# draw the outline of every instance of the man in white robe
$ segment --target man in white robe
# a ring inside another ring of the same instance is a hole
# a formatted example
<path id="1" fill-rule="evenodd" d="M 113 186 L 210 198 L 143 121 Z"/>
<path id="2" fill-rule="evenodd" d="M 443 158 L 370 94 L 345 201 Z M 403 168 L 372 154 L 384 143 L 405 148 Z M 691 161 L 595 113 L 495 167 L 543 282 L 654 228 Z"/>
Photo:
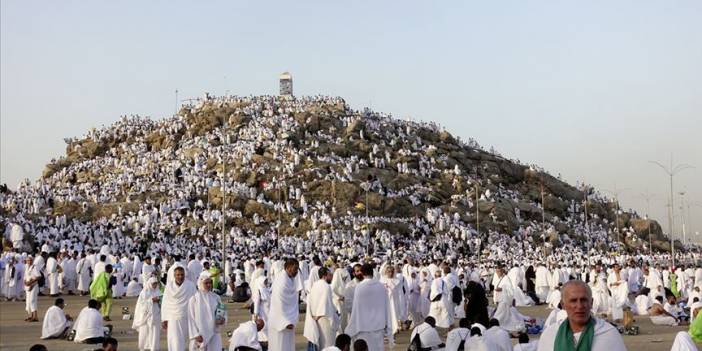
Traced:
<path id="1" fill-rule="evenodd" d="M 450 298 L 451 291 L 447 290 L 447 286 L 441 277 L 441 270 L 436 270 L 434 276 L 435 278 L 432 282 L 429 297 L 430 302 L 431 300 L 429 315 L 434 318 L 438 327 L 443 328 L 449 328 L 453 323 L 453 314 L 452 305 Z"/>
<path id="2" fill-rule="evenodd" d="M 212 292 L 213 286 L 212 280 L 209 272 L 202 272 L 198 280 L 198 290 L 190 299 L 188 303 L 188 320 L 190 344 L 190 351 L 205 350 L 222 350 L 221 326 L 226 323 L 226 314 L 223 305 L 219 296 Z"/>
<path id="3" fill-rule="evenodd" d="M 189 327 L 188 322 L 188 303 L 191 297 L 195 294 L 196 290 L 194 283 L 186 279 L 185 267 L 179 266 L 174 269 L 174 279 L 168 279 L 164 292 L 161 310 L 162 327 L 167 330 L 168 351 L 184 351 L 186 346 L 186 341 L 190 339 L 188 336 Z"/>
<path id="4" fill-rule="evenodd" d="M 103 325 L 103 318 L 99 311 L 100 303 L 92 299 L 88 301 L 88 306 L 83 308 L 76 319 L 72 329 L 75 330 L 74 342 L 79 343 L 88 343 L 92 344 L 101 343 L 104 339 L 105 333 L 105 329 Z"/>
<path id="5" fill-rule="evenodd" d="M 549 293 L 549 277 L 550 275 L 548 269 L 541 263 L 537 268 L 535 273 L 536 277 L 535 280 L 535 286 L 536 294 L 540 301 L 540 303 L 545 303 Z"/>
<path id="6" fill-rule="evenodd" d="M 465 343 L 470 337 L 471 332 L 470 328 L 470 324 L 467 318 L 461 318 L 459 321 L 459 326 L 453 329 L 447 334 L 446 339 L 446 351 L 457 351 L 459 346 L 461 342 L 464 342 L 464 346 L 465 348 Z"/>
<path id="7" fill-rule="evenodd" d="M 436 323 L 433 317 L 429 316 L 430 317 L 426 317 L 425 322 L 419 325 L 412 330 L 409 341 L 412 342 L 417 335 L 419 335 L 420 345 L 422 349 L 429 350 L 443 350 L 445 344 L 441 340 L 435 326 Z"/>
<path id="8" fill-rule="evenodd" d="M 607 322 L 594 317 L 591 312 L 592 304 L 592 293 L 589 286 L 584 282 L 576 280 L 572 280 L 563 285 L 562 290 L 562 305 L 568 315 L 567 319 L 557 324 L 552 325 L 544 331 L 539 340 L 538 351 L 551 351 L 556 349 L 556 345 L 560 342 L 572 342 L 575 340 L 559 340 L 558 335 L 568 335 L 568 329 L 572 335 L 580 337 L 587 328 L 593 328 L 592 350 L 622 351 L 626 350 L 623 340 L 617 329 Z M 567 331 L 559 333 L 561 326 Z"/>
<path id="9" fill-rule="evenodd" d="M 188 272 L 187 276 L 190 281 L 196 282 L 198 278 L 203 270 L 203 266 L 201 262 L 197 260 L 195 255 L 191 254 L 189 258 L 191 259 L 188 263 L 187 268 Z"/>
<path id="10" fill-rule="evenodd" d="M 138 347 L 140 351 L 147 350 L 155 351 L 160 349 L 160 337 L 161 325 L 160 321 L 161 315 L 159 303 L 161 295 L 159 287 L 161 286 L 155 277 L 151 277 L 146 283 L 146 288 L 140 292 L 134 312 L 134 319 L 132 324 L 132 328 L 138 331 Z"/>
<path id="11" fill-rule="evenodd" d="M 46 312 L 43 322 L 41 339 L 60 338 L 65 338 L 72 324 L 71 317 L 64 312 L 63 308 L 65 307 L 64 300 L 58 297 L 53 305 Z"/>
<path id="12" fill-rule="evenodd" d="M 393 332 L 394 334 L 400 329 L 402 322 L 400 318 L 400 294 L 402 294 L 402 287 L 399 280 L 395 277 L 394 266 L 388 265 L 383 273 L 384 274 L 379 280 L 381 284 L 383 284 L 387 292 L 392 312 L 393 326 Z"/>
<path id="13" fill-rule="evenodd" d="M 91 270 L 90 263 L 87 259 L 84 251 L 81 255 L 81 257 L 76 264 L 76 269 L 78 281 L 77 284 L 77 289 L 80 295 L 85 295 L 89 290 L 91 279 Z"/>
<path id="14" fill-rule="evenodd" d="M 368 346 L 369 351 L 382 351 L 384 348 L 384 337 L 388 338 L 389 347 L 394 346 L 392 327 L 392 319 L 390 303 L 388 297 L 385 287 L 379 282 L 373 278 L 374 272 L 373 267 L 369 264 L 364 264 L 361 269 L 364 278 L 355 288 L 352 308 L 348 326 L 344 331 L 355 341 L 361 339 L 365 340 Z"/>
<path id="15" fill-rule="evenodd" d="M 651 299 L 655 299 L 656 296 L 664 296 L 664 291 L 663 282 L 660 275 L 656 269 L 652 269 L 648 266 L 644 266 L 643 270 L 645 278 L 645 282 L 644 286 L 649 289 L 650 289 L 649 296 Z"/>
<path id="16" fill-rule="evenodd" d="M 26 259 L 26 268 L 23 281 L 26 295 L 25 305 L 25 309 L 29 316 L 24 320 L 30 322 L 34 322 L 38 321 L 37 310 L 39 287 L 39 281 L 41 274 L 38 267 L 34 263 L 33 257 L 29 254 Z"/>
<path id="17" fill-rule="evenodd" d="M 339 267 L 333 272 L 333 276 L 331 284 L 333 294 L 334 294 L 333 298 L 334 304 L 340 316 L 340 325 L 345 325 L 348 315 L 345 310 L 344 303 L 344 297 L 345 287 L 347 283 L 352 279 L 345 267 Z"/>
<path id="18" fill-rule="evenodd" d="M 293 259 L 289 259 L 285 261 L 283 272 L 277 274 L 273 283 L 271 292 L 270 321 L 268 329 L 269 347 L 270 350 L 290 351 L 295 351 L 295 327 L 299 318 L 299 292 L 303 289 L 301 281 L 298 276 L 299 270 L 299 264 L 297 260 Z"/>
<path id="19" fill-rule="evenodd" d="M 610 291 L 611 297 L 610 301 L 611 307 L 611 316 L 614 321 L 623 320 L 623 309 L 628 303 L 629 286 L 627 281 L 622 277 L 621 268 L 618 264 L 615 263 L 612 270 L 607 279 L 607 285 Z"/>
<path id="20" fill-rule="evenodd" d="M 493 317 L 499 321 L 499 325 L 506 330 L 512 332 L 522 331 L 524 328 L 524 322 L 518 319 L 512 312 L 514 297 L 511 282 L 505 273 L 503 267 L 498 267 L 496 270 L 496 275 L 493 281 L 495 286 L 493 299 L 496 304 L 495 311 Z"/>
<path id="21" fill-rule="evenodd" d="M 55 252 L 52 252 L 49 256 L 47 260 L 46 267 L 46 274 L 48 275 L 46 281 L 50 292 L 50 296 L 54 297 L 58 296 L 60 292 L 59 287 L 59 267 Z"/>
<path id="22" fill-rule="evenodd" d="M 308 339 L 310 343 L 314 344 L 318 350 L 334 345 L 336 331 L 338 324 L 338 315 L 333 303 L 333 293 L 330 286 L 333 275 L 326 267 L 320 267 L 318 271 L 319 280 L 314 283 L 307 298 L 306 314 L 303 335 Z"/>
<path id="23" fill-rule="evenodd" d="M 130 281 L 127 285 L 125 296 L 128 297 L 135 297 L 139 296 L 142 290 L 142 287 L 137 278 L 134 278 L 130 280 Z"/>
<path id="24" fill-rule="evenodd" d="M 257 319 L 253 321 L 248 321 L 240 324 L 238 328 L 234 330 L 230 339 L 229 351 L 234 351 L 239 347 L 244 347 L 259 351 L 262 350 L 262 346 L 258 339 L 258 334 L 264 327 L 264 321 L 260 319 Z"/>
<path id="25" fill-rule="evenodd" d="M 348 324 L 348 319 L 352 311 L 355 289 L 360 282 L 364 279 L 361 269 L 362 265 L 356 263 L 353 267 L 353 274 L 354 278 L 347 283 L 344 289 L 344 312 L 347 317 L 341 319 L 341 326 L 340 330 L 345 330 Z"/>

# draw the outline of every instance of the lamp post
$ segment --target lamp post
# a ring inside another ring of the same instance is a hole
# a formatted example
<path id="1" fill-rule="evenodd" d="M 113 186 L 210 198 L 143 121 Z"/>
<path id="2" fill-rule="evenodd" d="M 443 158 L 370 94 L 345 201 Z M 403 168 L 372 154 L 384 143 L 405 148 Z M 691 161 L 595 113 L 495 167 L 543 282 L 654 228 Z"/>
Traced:
<path id="1" fill-rule="evenodd" d="M 615 184 L 614 190 L 602 189 L 604 191 L 613 195 L 614 197 L 616 208 L 615 212 L 615 216 L 617 235 L 617 241 L 619 247 L 620 241 L 620 230 L 619 217 L 621 213 L 620 207 L 619 204 L 619 194 L 624 191 L 629 189 L 620 189 L 616 187 L 616 185 Z"/>
<path id="2" fill-rule="evenodd" d="M 695 167 L 685 164 L 680 164 L 673 166 L 672 154 L 671 153 L 670 165 L 667 167 L 660 163 L 656 161 L 650 161 L 648 162 L 658 166 L 669 176 L 670 192 L 670 211 L 669 230 L 671 237 L 671 267 L 675 265 L 674 250 L 674 236 L 673 232 L 674 228 L 674 192 L 673 179 L 675 175 L 682 171 L 686 169 L 694 168 Z"/>
<path id="3" fill-rule="evenodd" d="M 645 193 L 641 193 L 640 196 L 645 199 L 647 205 L 645 218 L 647 221 L 647 225 L 649 241 L 649 251 L 652 256 L 652 246 L 651 229 L 651 225 L 648 217 L 650 213 L 650 200 L 656 196 L 653 194 L 650 194 L 648 191 Z"/>
<path id="4" fill-rule="evenodd" d="M 223 270 L 226 258 L 226 229 L 225 231 L 226 223 L 226 162 L 227 148 L 229 139 L 227 132 L 227 125 L 225 121 L 223 124 L 223 132 L 225 149 L 223 155 L 222 162 L 223 160 L 222 186 L 222 245 L 222 268 Z"/>

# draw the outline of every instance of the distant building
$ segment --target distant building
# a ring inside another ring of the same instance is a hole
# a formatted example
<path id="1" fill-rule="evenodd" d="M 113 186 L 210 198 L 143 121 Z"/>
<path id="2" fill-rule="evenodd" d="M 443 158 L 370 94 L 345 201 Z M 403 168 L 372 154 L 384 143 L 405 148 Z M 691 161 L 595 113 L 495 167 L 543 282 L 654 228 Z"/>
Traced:
<path id="1" fill-rule="evenodd" d="M 290 73 L 289 72 L 285 72 L 280 75 L 279 80 L 280 78 L 280 95 L 284 95 L 283 96 L 287 95 L 292 96 L 293 94 L 293 86 L 292 77 Z"/>

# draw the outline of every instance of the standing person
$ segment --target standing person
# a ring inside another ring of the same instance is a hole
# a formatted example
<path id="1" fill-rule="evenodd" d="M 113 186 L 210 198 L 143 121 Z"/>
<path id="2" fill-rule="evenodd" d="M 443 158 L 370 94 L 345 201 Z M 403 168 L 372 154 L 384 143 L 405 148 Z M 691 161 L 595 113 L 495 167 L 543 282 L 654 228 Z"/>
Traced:
<path id="1" fill-rule="evenodd" d="M 17 287 L 19 275 L 18 264 L 16 261 L 18 258 L 10 253 L 4 272 L 3 281 L 3 291 L 4 295 L 8 301 L 18 300 Z"/>
<path id="2" fill-rule="evenodd" d="M 161 317 L 159 301 L 161 297 L 159 281 L 154 277 L 150 277 L 144 288 L 139 295 L 134 313 L 134 320 L 132 324 L 132 328 L 138 331 L 138 347 L 140 351 L 147 350 L 156 351 L 160 350 L 160 321 Z"/>
<path id="3" fill-rule="evenodd" d="M 291 351 L 295 350 L 295 333 L 294 329 L 299 319 L 298 293 L 303 289 L 302 284 L 298 276 L 299 270 L 299 262 L 295 259 L 287 259 L 284 265 L 284 272 L 275 275 L 275 279 L 272 285 L 270 315 L 270 324 L 268 329 L 269 347 L 270 350 Z"/>
<path id="4" fill-rule="evenodd" d="M 97 274 L 90 286 L 90 297 L 101 303 L 101 307 L 100 311 L 105 321 L 110 321 L 110 315 L 112 307 L 112 287 L 115 281 L 111 274 L 113 269 L 111 264 L 107 264 L 101 273 Z"/>
<path id="5" fill-rule="evenodd" d="M 268 282 L 268 278 L 264 276 L 258 276 L 253 284 L 254 288 L 252 294 L 253 311 L 254 319 L 261 319 L 264 323 L 263 329 L 259 331 L 258 341 L 268 342 L 268 336 L 267 325 L 270 313 L 270 308 L 271 290 Z"/>
<path id="6" fill-rule="evenodd" d="M 364 264 L 361 269 L 364 279 L 357 285 L 355 289 L 351 314 L 345 333 L 352 337 L 355 343 L 364 340 L 368 345 L 368 350 L 373 351 L 379 351 L 383 350 L 384 336 L 388 338 L 390 348 L 394 345 L 392 330 L 392 314 L 389 299 L 385 288 L 383 284 L 373 278 L 374 270 L 370 264 Z"/>
<path id="7" fill-rule="evenodd" d="M 584 281 L 572 280 L 563 285 L 561 302 L 569 317 L 561 322 L 552 325 L 545 330 L 539 340 L 538 351 L 565 350 L 610 351 L 622 351 L 627 350 L 617 329 L 610 324 L 593 316 L 591 311 L 592 305 L 592 293 L 589 286 Z"/>
<path id="8" fill-rule="evenodd" d="M 393 265 L 387 265 L 383 273 L 384 274 L 379 280 L 381 284 L 383 284 L 387 292 L 392 313 L 392 318 L 393 334 L 396 334 L 400 329 L 402 322 L 400 314 L 401 309 L 401 302 L 400 295 L 404 293 L 402 291 L 403 287 L 399 280 L 395 275 L 395 271 Z"/>
<path id="9" fill-rule="evenodd" d="M 213 282 L 209 272 L 202 272 L 198 279 L 198 286 L 199 290 L 191 297 L 188 303 L 188 320 L 190 344 L 190 350 L 222 350 L 222 341 L 220 333 L 221 326 L 225 324 L 226 320 L 226 316 L 223 305 L 219 296 L 212 292 L 213 288 Z"/>
<path id="10" fill-rule="evenodd" d="M 333 293 L 330 284 L 333 278 L 331 271 L 325 267 L 321 267 L 318 271 L 319 279 L 311 287 L 307 302 L 307 308 L 304 327 L 304 335 L 311 343 L 315 345 L 317 350 L 321 350 L 334 344 L 338 319 L 336 309 L 333 303 Z"/>
<path id="11" fill-rule="evenodd" d="M 91 272 L 90 262 L 86 259 L 86 254 L 84 251 L 81 253 L 81 257 L 76 264 L 77 280 L 77 289 L 80 295 L 83 296 L 88 292 L 90 284 Z"/>
<path id="12" fill-rule="evenodd" d="M 59 275 L 62 271 L 58 263 L 56 256 L 56 252 L 54 251 L 49 254 L 46 264 L 46 272 L 48 275 L 48 283 L 50 294 L 53 298 L 58 296 L 60 292 L 59 287 Z"/>
<path id="13" fill-rule="evenodd" d="M 76 251 L 70 253 L 65 256 L 60 264 L 63 270 L 63 275 L 64 287 L 68 294 L 69 295 L 73 295 L 76 288 L 77 279 L 76 264 Z"/>
<path id="14" fill-rule="evenodd" d="M 607 283 L 611 296 L 611 303 L 610 310 L 613 321 L 621 321 L 623 318 L 623 309 L 628 303 L 629 285 L 626 279 L 622 274 L 620 264 L 615 263 L 612 270 L 607 279 Z"/>
<path id="15" fill-rule="evenodd" d="M 361 264 L 355 264 L 353 267 L 352 279 L 348 282 L 344 288 L 344 312 L 346 315 L 345 319 L 342 315 L 340 328 L 343 332 L 348 324 L 348 319 L 351 313 L 353 302 L 355 290 L 356 286 L 364 279 L 361 269 Z"/>
<path id="16" fill-rule="evenodd" d="M 185 351 L 186 340 L 189 340 L 188 335 L 188 303 L 191 297 L 195 294 L 196 290 L 194 283 L 185 280 L 185 269 L 181 266 L 177 266 L 174 270 L 174 279 L 168 279 L 164 292 L 161 310 L 162 327 L 167 330 L 167 346 L 169 351 Z"/>
<path id="17" fill-rule="evenodd" d="M 443 328 L 449 328 L 453 323 L 453 314 L 451 309 L 452 305 L 450 301 L 450 297 L 451 291 L 447 289 L 447 285 L 441 277 L 441 271 L 437 270 L 434 275 L 435 277 L 431 284 L 430 296 L 429 296 L 431 303 L 429 316 L 433 317 L 438 327 Z"/>
<path id="18" fill-rule="evenodd" d="M 37 309 L 37 303 L 39 291 L 39 281 L 41 278 L 41 274 L 38 268 L 34 264 L 34 258 L 29 254 L 26 259 L 26 268 L 23 281 L 26 294 L 26 310 L 29 316 L 24 320 L 28 322 L 38 322 Z"/>

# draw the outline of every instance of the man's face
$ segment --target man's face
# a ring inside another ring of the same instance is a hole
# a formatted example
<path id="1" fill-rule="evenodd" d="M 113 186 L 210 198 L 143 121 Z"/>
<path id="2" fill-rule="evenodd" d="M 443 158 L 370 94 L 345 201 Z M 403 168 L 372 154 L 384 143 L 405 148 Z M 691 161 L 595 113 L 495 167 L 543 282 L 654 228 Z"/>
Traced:
<path id="1" fill-rule="evenodd" d="M 299 270 L 299 266 L 297 265 L 292 265 L 284 269 L 290 278 L 293 278 L 297 276 Z"/>
<path id="2" fill-rule="evenodd" d="M 328 272 L 325 276 L 325 280 L 327 283 L 331 283 L 333 278 L 333 274 L 330 272 Z"/>
<path id="3" fill-rule="evenodd" d="M 592 303 L 592 298 L 588 294 L 587 286 L 581 285 L 571 285 L 563 289 L 562 301 L 562 306 L 566 311 L 570 321 L 578 325 L 584 325 L 589 320 Z"/>
<path id="4" fill-rule="evenodd" d="M 106 351 L 117 351 L 117 348 L 115 347 L 111 344 L 107 344 L 107 346 L 103 347 L 103 350 Z"/>
<path id="5" fill-rule="evenodd" d="M 355 278 L 359 280 L 363 280 L 363 275 L 361 270 L 361 266 L 355 266 L 353 269 L 353 274 Z"/>
<path id="6" fill-rule="evenodd" d="M 175 274 L 174 278 L 177 285 L 181 285 L 184 281 L 185 277 L 185 273 L 183 269 L 177 269 L 176 271 L 175 269 Z"/>

